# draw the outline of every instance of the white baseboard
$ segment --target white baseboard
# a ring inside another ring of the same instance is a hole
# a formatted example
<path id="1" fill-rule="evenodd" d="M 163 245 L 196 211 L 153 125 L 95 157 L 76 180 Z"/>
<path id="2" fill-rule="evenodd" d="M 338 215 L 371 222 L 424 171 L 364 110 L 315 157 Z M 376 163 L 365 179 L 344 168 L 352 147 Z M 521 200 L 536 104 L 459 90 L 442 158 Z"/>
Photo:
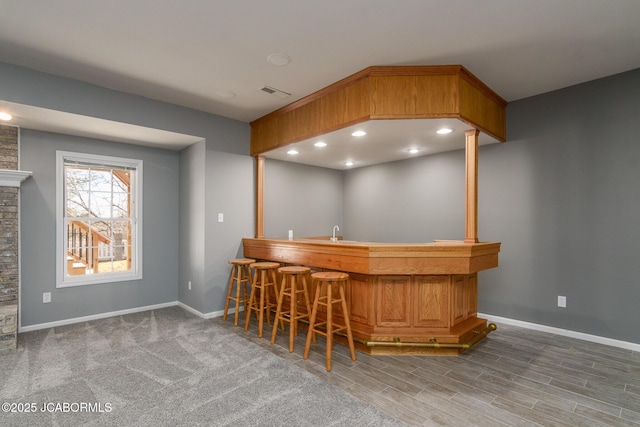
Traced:
<path id="1" fill-rule="evenodd" d="M 215 311 L 213 312 L 203 313 L 181 302 L 178 302 L 177 305 L 197 316 L 198 316 L 204 319 L 210 319 L 223 316 L 224 310 Z M 235 309 L 230 308 L 227 315 L 235 313 Z M 243 311 L 242 309 L 241 307 L 241 311 Z"/>
<path id="2" fill-rule="evenodd" d="M 179 306 L 197 316 L 204 319 L 210 319 L 223 316 L 224 311 L 222 310 L 207 313 L 203 313 L 179 301 L 173 301 L 165 303 L 145 306 L 116 311 L 103 313 L 87 316 L 73 318 L 57 321 L 19 327 L 18 330 L 19 333 L 51 328 L 101 319 L 128 314 L 175 306 Z M 228 314 L 234 314 L 236 309 L 229 309 Z M 242 306 L 239 311 L 244 311 Z"/>
<path id="3" fill-rule="evenodd" d="M 640 344 L 623 341 L 574 331 L 537 324 L 486 314 L 478 313 L 478 317 L 484 318 L 491 322 L 501 323 L 520 327 L 559 335 L 611 346 L 634 351 L 640 352 Z"/>
<path id="4" fill-rule="evenodd" d="M 110 312 L 96 314 L 94 315 L 79 317 L 44 323 L 20 327 L 18 332 L 27 332 L 55 327 L 63 326 L 78 323 L 101 319 L 111 317 L 128 314 L 151 310 L 164 308 L 179 305 L 179 301 L 173 301 L 171 302 L 158 304 Z"/>

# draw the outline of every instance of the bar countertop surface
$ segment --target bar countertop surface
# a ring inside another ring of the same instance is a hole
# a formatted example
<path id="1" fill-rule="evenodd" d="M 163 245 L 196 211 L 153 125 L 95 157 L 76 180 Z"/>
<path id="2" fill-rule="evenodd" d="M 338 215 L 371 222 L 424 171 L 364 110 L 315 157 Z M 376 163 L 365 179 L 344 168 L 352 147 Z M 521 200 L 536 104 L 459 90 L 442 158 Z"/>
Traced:
<path id="1" fill-rule="evenodd" d="M 243 238 L 244 254 L 248 257 L 292 264 L 298 264 L 355 273 L 370 274 L 466 274 L 497 267 L 500 242 L 465 243 L 453 240 L 439 240 L 429 243 L 388 243 L 344 240 L 332 241 L 327 237 L 321 238 L 276 239 L 266 238 Z"/>

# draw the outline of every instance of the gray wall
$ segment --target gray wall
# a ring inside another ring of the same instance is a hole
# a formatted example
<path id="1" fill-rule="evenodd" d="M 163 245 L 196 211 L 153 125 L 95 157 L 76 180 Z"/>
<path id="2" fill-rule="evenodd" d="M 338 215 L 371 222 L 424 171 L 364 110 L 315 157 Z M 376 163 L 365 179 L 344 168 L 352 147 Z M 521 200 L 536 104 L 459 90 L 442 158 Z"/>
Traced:
<path id="1" fill-rule="evenodd" d="M 640 69 L 511 103 L 507 108 L 508 142 L 479 148 L 479 235 L 481 240 L 502 242 L 499 267 L 479 274 L 479 310 L 484 313 L 636 343 L 640 343 L 638 304 L 640 300 L 640 262 L 640 228 L 637 220 L 640 210 L 640 148 L 635 131 L 640 104 Z M 352 170 L 344 172 L 344 234 L 346 239 L 391 242 L 427 242 L 437 239 L 460 239 L 464 237 L 464 151 L 456 151 Z M 285 203 L 287 194 L 305 194 L 303 182 L 317 172 L 316 168 L 280 163 L 277 172 L 269 172 L 269 225 L 286 216 L 288 222 L 278 224 L 273 233 L 279 235 L 297 218 L 312 214 L 305 203 L 294 205 Z M 567 308 L 557 308 L 557 295 L 567 296 Z"/>
<path id="2" fill-rule="evenodd" d="M 446 153 L 351 170 L 345 172 L 345 238 L 351 240 L 412 243 L 431 242 L 436 239 L 464 239 L 465 179 L 465 151 L 455 151 Z"/>
<path id="3" fill-rule="evenodd" d="M 180 211 L 180 225 L 181 235 L 189 237 L 182 239 L 179 289 L 180 301 L 204 314 L 209 314 L 223 310 L 226 299 L 226 292 L 231 270 L 228 260 L 242 256 L 242 237 L 254 237 L 254 162 L 253 157 L 211 150 L 203 142 L 184 149 L 181 156 Z M 217 222 L 217 213 L 222 213 L 224 217 L 223 223 Z M 192 290 L 188 290 L 188 281 L 192 281 Z"/>
<path id="4" fill-rule="evenodd" d="M 203 313 L 204 283 L 205 237 L 204 229 L 205 223 L 205 179 L 205 158 L 206 142 L 201 142 L 182 150 L 180 157 L 180 225 L 180 250 L 179 301 Z M 191 290 L 189 290 L 189 281 L 191 281 Z"/>
<path id="5" fill-rule="evenodd" d="M 254 161 L 251 157 L 219 152 L 211 153 L 208 149 L 206 159 L 206 183 L 205 214 L 205 235 L 204 284 L 205 292 L 202 302 L 203 306 L 202 313 L 208 313 L 223 310 L 230 273 L 229 259 L 242 257 L 242 237 L 254 237 L 255 233 Z M 216 220 L 218 212 L 224 214 L 224 221 L 220 223 Z"/>
<path id="6" fill-rule="evenodd" d="M 638 222 L 640 207 L 640 147 L 636 133 L 640 103 L 640 69 L 511 103 L 507 109 L 508 142 L 501 146 L 487 147 L 480 152 L 480 181 L 482 186 L 480 216 L 481 237 L 503 241 L 500 268 L 483 273 L 480 279 L 480 308 L 483 312 L 636 343 L 640 343 L 638 304 L 640 300 L 640 229 Z M 567 309 L 557 308 L 557 295 L 567 295 Z"/>
<path id="7" fill-rule="evenodd" d="M 265 223 L 265 236 L 275 238 L 288 238 L 288 230 L 293 230 L 294 237 L 327 236 L 331 234 L 333 226 L 337 225 L 343 230 L 343 179 L 342 172 L 335 170 L 267 159 L 265 163 L 265 193 L 264 197 Z"/>
<path id="8" fill-rule="evenodd" d="M 144 306 L 150 303 L 172 302 L 177 299 L 203 313 L 223 307 L 224 301 L 206 299 L 221 297 L 220 289 L 225 288 L 230 268 L 219 260 L 212 263 L 207 258 L 221 250 L 237 252 L 240 242 L 239 232 L 253 236 L 253 219 L 240 227 L 232 226 L 215 231 L 207 230 L 208 207 L 220 205 L 225 209 L 227 193 L 214 191 L 218 186 L 231 187 L 238 194 L 253 195 L 253 176 L 252 159 L 249 155 L 250 133 L 249 124 L 182 107 L 108 89 L 0 62 L 0 100 L 84 115 L 202 137 L 205 142 L 201 145 L 169 155 L 177 156 L 175 170 L 167 170 L 174 182 L 166 187 L 174 196 L 169 197 L 163 193 L 154 193 L 156 208 L 162 209 L 163 203 L 177 207 L 179 213 L 171 227 L 177 231 L 170 242 L 162 241 L 162 245 L 171 244 L 177 250 L 164 258 L 154 258 L 149 262 L 170 264 L 175 271 L 165 277 L 173 282 L 173 292 L 156 294 L 155 289 L 147 287 L 137 287 L 139 294 L 127 300 L 119 296 L 120 288 L 116 284 L 105 287 L 113 291 L 100 294 L 100 302 L 93 301 L 95 296 L 86 290 L 81 290 L 66 302 L 64 298 L 72 293 L 52 295 L 60 304 L 42 304 L 42 288 L 50 282 L 54 287 L 55 273 L 45 281 L 44 274 L 35 279 L 43 283 L 31 284 L 32 278 L 23 266 L 22 288 L 23 326 Z M 47 249 L 29 244 L 32 235 L 23 236 L 22 259 L 54 259 L 54 247 Z M 127 145 L 86 140 L 77 144 L 78 151 L 91 150 L 95 144 L 117 156 L 126 156 L 130 149 Z M 43 233 L 55 236 L 55 224 L 33 224 L 23 209 L 21 216 L 23 230 L 35 227 Z M 218 158 L 227 159 L 230 153 L 234 159 L 243 158 L 243 166 L 232 170 L 224 166 L 215 167 Z M 48 171 L 48 165 L 39 164 L 32 167 L 35 177 L 46 175 L 46 179 L 53 180 L 54 176 Z M 231 204 L 227 215 L 243 217 L 246 203 Z M 192 280 L 192 291 L 186 289 L 188 280 Z M 51 214 L 54 208 L 47 206 Z M 145 206 L 145 214 L 150 212 Z"/>
<path id="9" fill-rule="evenodd" d="M 178 196 L 179 156 L 176 152 L 23 129 L 21 133 L 21 164 L 24 170 L 34 171 L 33 176 L 24 182 L 21 188 L 21 265 L 22 269 L 21 292 L 21 315 L 22 325 L 31 325 L 106 312 L 162 303 L 177 300 L 179 221 Z M 143 160 L 143 280 L 56 289 L 56 272 L 56 150 L 60 150 L 139 159 Z M 43 292 L 52 292 L 52 302 L 47 304 L 42 303 Z"/>

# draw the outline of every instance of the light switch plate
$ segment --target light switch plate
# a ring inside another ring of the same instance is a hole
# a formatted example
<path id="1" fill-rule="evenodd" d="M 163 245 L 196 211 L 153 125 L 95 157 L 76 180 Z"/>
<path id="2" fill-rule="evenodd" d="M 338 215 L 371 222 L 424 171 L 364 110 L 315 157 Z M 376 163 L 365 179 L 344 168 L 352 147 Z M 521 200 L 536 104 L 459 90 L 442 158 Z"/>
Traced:
<path id="1" fill-rule="evenodd" d="M 224 221 L 224 214 L 222 213 L 218 213 L 218 222 L 220 222 L 220 223 Z"/>

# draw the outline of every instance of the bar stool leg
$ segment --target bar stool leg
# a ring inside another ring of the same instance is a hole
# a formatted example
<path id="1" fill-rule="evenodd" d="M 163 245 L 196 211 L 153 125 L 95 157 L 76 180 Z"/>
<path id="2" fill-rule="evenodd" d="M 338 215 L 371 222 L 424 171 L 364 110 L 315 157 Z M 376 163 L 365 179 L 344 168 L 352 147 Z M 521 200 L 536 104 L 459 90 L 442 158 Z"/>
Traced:
<path id="1" fill-rule="evenodd" d="M 234 275 L 237 267 L 238 266 L 234 265 L 232 267 L 232 273 L 229 282 L 227 296 L 223 314 L 223 320 L 227 321 L 226 320 L 231 298 L 234 279 Z M 236 323 L 233 325 L 237 325 L 237 320 L 236 318 Z"/>
<path id="2" fill-rule="evenodd" d="M 290 292 L 290 320 L 289 343 L 289 352 L 293 352 L 294 348 L 294 340 L 297 333 L 297 325 L 298 321 L 297 316 L 297 297 L 296 286 L 297 278 L 291 274 L 289 286 Z"/>
<path id="3" fill-rule="evenodd" d="M 303 276 L 303 286 L 304 290 L 305 302 L 309 319 L 309 326 L 308 330 L 312 330 L 311 325 L 312 325 L 311 318 L 311 314 L 313 305 L 310 303 L 307 280 L 306 281 L 306 276 Z M 312 341 L 315 345 L 317 342 L 317 340 L 315 332 L 312 335 Z M 311 288 L 313 289 L 313 282 L 312 280 Z"/>
<path id="4" fill-rule="evenodd" d="M 242 286 L 242 297 L 243 299 L 245 316 L 247 315 L 248 305 L 249 300 L 248 295 L 250 295 L 251 289 L 252 278 L 251 271 L 249 265 L 242 266 L 244 271 L 245 279 Z"/>
<path id="5" fill-rule="evenodd" d="M 316 286 L 316 290 L 314 298 L 313 306 L 309 323 L 309 327 L 303 355 L 303 359 L 308 359 L 312 337 L 313 337 L 315 343 L 315 332 L 314 328 L 317 315 L 318 306 L 321 290 L 322 282 L 318 282 Z"/>
<path id="6" fill-rule="evenodd" d="M 278 321 L 280 318 L 282 310 L 282 303 L 284 298 L 284 294 L 286 291 L 286 276 L 283 276 L 283 282 L 282 280 L 280 291 L 276 292 L 277 296 L 277 305 L 274 324 L 273 328 L 270 342 L 271 344 L 275 343 L 276 338 Z M 284 331 L 284 322 L 281 321 L 282 326 Z"/>
<path id="7" fill-rule="evenodd" d="M 242 266 L 237 266 L 236 271 L 237 271 L 236 288 L 236 303 L 234 321 L 234 326 L 238 325 L 240 302 L 241 289 L 244 285 L 244 282 L 242 282 L 242 273 L 243 269 Z"/>
<path id="8" fill-rule="evenodd" d="M 257 282 L 259 275 L 257 271 L 253 277 L 250 296 L 248 306 L 248 311 L 245 317 L 246 317 L 244 330 L 247 331 L 249 326 L 251 315 L 254 310 L 254 307 L 256 302 Z"/>
<path id="9" fill-rule="evenodd" d="M 327 282 L 325 286 L 326 286 L 327 303 L 327 318 L 326 329 L 327 333 L 326 338 L 326 370 L 331 372 L 331 361 L 333 342 L 333 320 L 332 315 L 333 307 L 332 309 L 333 303 L 332 282 Z"/>
<path id="10" fill-rule="evenodd" d="M 272 284 L 271 288 L 272 287 L 275 299 L 277 301 L 279 294 L 279 290 L 277 284 L 276 272 L 275 270 L 271 270 L 271 274 L 272 278 L 271 282 Z M 270 320 L 271 307 L 274 305 L 270 304 L 269 303 L 269 307 L 267 309 L 268 320 L 268 324 L 271 325 Z M 283 320 L 280 322 L 282 330 L 284 330 L 285 329 Z M 277 325 L 278 321 L 278 320 L 277 316 L 274 320 L 274 324 Z"/>
<path id="11" fill-rule="evenodd" d="M 302 277 L 303 292 L 305 300 L 306 310 L 307 314 L 310 318 L 311 308 L 309 297 L 308 289 L 306 277 L 304 274 Z M 314 337 L 314 344 L 315 342 L 315 335 Z M 296 330 L 296 337 L 297 335 L 297 329 Z M 297 328 L 297 324 L 296 323 L 296 328 Z"/>
<path id="12" fill-rule="evenodd" d="M 260 274 L 261 279 L 260 300 L 259 304 L 258 325 L 258 338 L 263 336 L 264 308 L 266 290 L 265 287 L 265 283 L 267 272 L 261 269 Z"/>

